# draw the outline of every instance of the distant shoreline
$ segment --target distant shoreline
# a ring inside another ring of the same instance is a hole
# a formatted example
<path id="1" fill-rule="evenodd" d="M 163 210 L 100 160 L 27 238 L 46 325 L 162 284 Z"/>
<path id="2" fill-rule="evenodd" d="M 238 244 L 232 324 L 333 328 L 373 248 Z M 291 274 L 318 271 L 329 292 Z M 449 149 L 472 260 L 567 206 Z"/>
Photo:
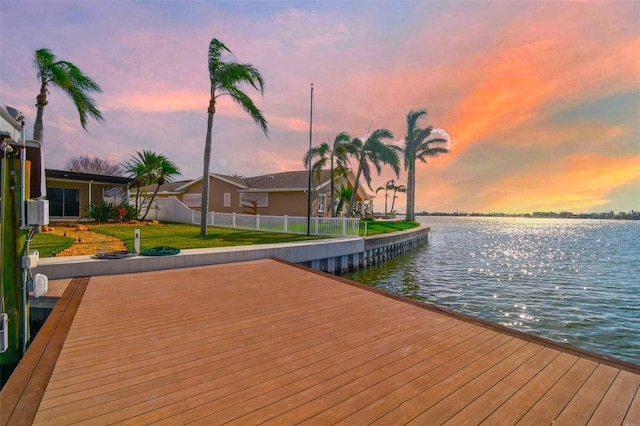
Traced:
<path id="1" fill-rule="evenodd" d="M 556 212 L 540 212 L 521 214 L 495 213 L 448 213 L 432 212 L 434 213 L 424 212 L 416 213 L 416 216 L 460 217 L 517 217 L 524 218 L 575 219 L 594 219 L 617 220 L 640 220 L 640 211 L 632 211 L 630 212 L 622 212 L 616 213 L 612 212 L 606 213 L 584 213 L 576 214 L 568 212 L 554 213 Z"/>

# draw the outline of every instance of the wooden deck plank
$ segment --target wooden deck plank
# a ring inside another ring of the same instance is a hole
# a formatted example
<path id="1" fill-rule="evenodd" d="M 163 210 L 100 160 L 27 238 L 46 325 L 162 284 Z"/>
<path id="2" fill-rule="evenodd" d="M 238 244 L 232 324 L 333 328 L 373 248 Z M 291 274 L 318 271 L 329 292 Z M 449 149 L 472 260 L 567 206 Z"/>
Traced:
<path id="1" fill-rule="evenodd" d="M 46 357 L 52 366 L 40 391 L 39 403 L 25 392 L 15 398 L 26 409 L 34 424 L 146 424 L 150 423 L 179 424 L 190 422 L 202 424 L 306 423 L 311 424 L 402 424 L 411 423 L 489 424 L 542 423 L 556 421 L 630 422 L 638 416 L 640 367 L 611 360 L 383 292 L 331 276 L 271 259 L 241 263 L 90 278 L 83 294 L 78 296 L 74 315 L 67 314 L 62 324 L 68 329 L 63 344 L 50 336 L 60 353 Z"/>
<path id="2" fill-rule="evenodd" d="M 453 340 L 467 341 L 470 337 L 478 334 L 478 330 L 463 324 L 452 325 L 450 320 L 440 331 L 433 330 L 426 339 L 396 348 L 387 347 L 385 353 L 379 352 L 373 358 L 364 353 L 358 358 L 365 361 L 359 365 L 347 364 L 340 367 L 322 370 L 295 382 L 294 386 L 290 386 L 287 392 L 278 395 L 279 399 L 274 399 L 274 389 L 249 401 L 243 401 L 215 414 L 215 420 L 229 421 L 233 420 L 245 424 L 252 424 L 264 422 L 280 414 L 286 413 L 291 416 L 293 409 L 300 409 L 306 417 L 319 408 L 330 406 L 331 402 L 327 400 L 328 395 L 343 399 L 342 393 L 346 391 L 350 394 L 366 386 L 367 377 L 371 383 L 378 381 L 392 370 L 403 368 L 403 364 L 408 362 L 407 366 L 416 361 L 412 354 L 422 354 L 426 351 L 433 353 L 437 351 L 436 346 L 445 347 L 451 345 Z M 300 421 L 289 419 L 293 424 Z M 313 401 L 313 406 L 306 404 Z"/>
<path id="3" fill-rule="evenodd" d="M 499 362 L 465 385 L 461 387 L 431 407 L 422 412 L 419 416 L 416 417 L 409 423 L 418 425 L 423 424 L 428 421 L 437 424 L 443 424 L 457 414 L 461 412 L 470 404 L 484 394 L 487 390 L 492 388 L 505 379 L 514 374 L 518 367 L 527 362 L 533 357 L 542 351 L 542 347 L 536 344 L 528 343 L 528 344 Z"/>
<path id="4" fill-rule="evenodd" d="M 31 424 L 36 413 L 34 410 L 40 403 L 66 337 L 89 281 L 89 278 L 77 278 L 70 282 L 38 335 L 33 341 L 23 359 L 14 372 L 0 394 L 2 413 L 1 419 L 3 425 L 26 425 Z"/>
<path id="5" fill-rule="evenodd" d="M 520 365 L 514 372 L 498 383 L 488 389 L 456 415 L 443 423 L 447 425 L 476 425 L 485 420 L 488 416 L 517 392 L 559 355 L 558 351 L 548 348 L 544 348 L 535 355 L 529 360 Z"/>
<path id="6" fill-rule="evenodd" d="M 590 360 L 579 359 L 566 374 L 562 376 L 528 412 L 519 420 L 517 424 L 526 425 L 536 423 L 550 424 L 559 414 L 578 391 L 598 365 Z"/>
<path id="7" fill-rule="evenodd" d="M 555 421 L 553 425 L 565 425 L 569 426 L 577 424 L 587 424 L 589 420 L 600 403 L 620 371 L 608 366 L 599 365 L 576 394 L 573 399 L 569 402 Z"/>
<path id="8" fill-rule="evenodd" d="M 640 376 L 629 373 L 625 371 L 621 371 L 614 381 L 589 421 L 588 425 L 617 424 L 625 424 L 640 423 L 640 419 L 630 417 L 625 421 L 628 412 L 640 386 Z"/>

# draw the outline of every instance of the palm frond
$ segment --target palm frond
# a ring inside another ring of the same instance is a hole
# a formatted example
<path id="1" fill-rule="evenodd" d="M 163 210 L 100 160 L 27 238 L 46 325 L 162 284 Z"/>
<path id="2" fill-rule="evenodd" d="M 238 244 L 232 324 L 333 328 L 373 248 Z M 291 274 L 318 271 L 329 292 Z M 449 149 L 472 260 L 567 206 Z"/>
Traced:
<path id="1" fill-rule="evenodd" d="M 261 111 L 257 108 L 251 98 L 238 88 L 233 87 L 228 89 L 228 93 L 236 104 L 237 104 L 248 113 L 251 117 L 259 126 L 262 130 L 265 135 L 268 136 L 269 130 L 269 125 Z"/>

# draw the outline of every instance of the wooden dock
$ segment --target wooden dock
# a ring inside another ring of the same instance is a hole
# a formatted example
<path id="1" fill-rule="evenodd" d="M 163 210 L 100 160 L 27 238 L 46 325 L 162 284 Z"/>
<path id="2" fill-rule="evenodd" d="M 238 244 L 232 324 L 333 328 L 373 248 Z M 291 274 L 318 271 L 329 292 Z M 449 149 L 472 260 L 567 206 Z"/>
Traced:
<path id="1" fill-rule="evenodd" d="M 612 360 L 386 293 L 342 279 L 270 259 L 239 263 L 118 275 L 72 279 L 55 308 L 1 394 L 1 424 L 187 424 L 307 424 L 384 425 L 485 424 L 640 425 L 640 365 Z"/>

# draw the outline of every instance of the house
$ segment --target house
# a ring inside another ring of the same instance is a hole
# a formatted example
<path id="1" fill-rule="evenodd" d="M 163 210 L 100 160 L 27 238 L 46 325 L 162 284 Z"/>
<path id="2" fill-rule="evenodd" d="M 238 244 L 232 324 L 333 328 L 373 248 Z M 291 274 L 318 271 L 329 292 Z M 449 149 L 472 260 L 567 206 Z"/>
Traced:
<path id="1" fill-rule="evenodd" d="M 110 176 L 61 170 L 45 169 L 46 182 L 47 188 L 46 197 L 49 201 L 49 216 L 51 221 L 76 221 L 88 218 L 87 211 L 89 206 L 100 204 L 104 202 L 116 204 L 129 199 L 128 189 L 133 179 L 128 177 Z"/>
<path id="2" fill-rule="evenodd" d="M 308 170 L 276 173 L 251 177 L 239 177 L 212 173 L 209 177 L 210 181 L 209 211 L 224 213 L 237 213 L 271 215 L 307 216 L 308 206 Z M 157 197 L 176 197 L 191 209 L 199 211 L 201 207 L 202 177 L 194 180 L 163 184 L 159 190 Z M 311 212 L 312 216 L 331 216 L 329 170 L 323 170 L 320 174 L 312 173 Z M 346 176 L 340 178 L 335 182 L 336 202 L 341 185 L 352 189 L 355 181 L 355 175 L 349 170 Z M 370 204 L 372 198 L 360 185 L 357 198 L 364 212 L 365 205 Z M 152 194 L 156 187 L 152 185 L 141 189 L 148 194 Z"/>

